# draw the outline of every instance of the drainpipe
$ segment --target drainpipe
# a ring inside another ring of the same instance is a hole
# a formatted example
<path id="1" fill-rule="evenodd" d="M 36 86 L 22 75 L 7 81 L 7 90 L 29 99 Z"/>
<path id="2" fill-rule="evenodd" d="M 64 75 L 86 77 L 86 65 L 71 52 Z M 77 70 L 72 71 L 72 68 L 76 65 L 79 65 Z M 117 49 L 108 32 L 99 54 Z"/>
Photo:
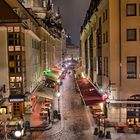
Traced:
<path id="1" fill-rule="evenodd" d="M 120 91 L 122 84 L 122 77 L 121 79 L 122 75 L 122 58 L 121 54 L 122 56 L 121 43 L 121 0 L 119 0 L 119 59 L 120 69 L 119 82 L 120 82 L 119 87 L 120 85 L 119 94 L 119 100 L 120 98 Z M 119 122 L 121 122 L 121 105 L 120 103 L 119 114 Z"/>

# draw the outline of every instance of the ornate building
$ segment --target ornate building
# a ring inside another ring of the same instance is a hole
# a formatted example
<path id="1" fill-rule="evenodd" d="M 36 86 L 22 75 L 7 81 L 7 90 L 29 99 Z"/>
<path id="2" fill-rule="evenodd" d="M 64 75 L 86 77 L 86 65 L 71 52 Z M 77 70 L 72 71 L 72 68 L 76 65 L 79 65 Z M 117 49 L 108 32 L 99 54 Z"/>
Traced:
<path id="1" fill-rule="evenodd" d="M 42 72 L 44 69 L 48 69 L 55 65 L 56 63 L 56 59 L 59 60 L 57 63 L 61 63 L 62 58 L 61 45 L 64 40 L 60 37 L 65 33 L 61 32 L 63 28 L 55 22 L 50 21 L 50 25 L 54 25 L 52 24 L 55 23 L 55 30 L 46 23 L 46 19 L 48 18 L 47 14 L 50 13 L 50 19 L 53 13 L 53 7 L 51 1 L 43 0 L 37 1 L 39 0 L 1 0 L 0 4 L 2 7 L 0 10 L 0 35 L 1 49 L 0 53 L 3 58 L 0 62 L 0 86 L 2 90 L 0 90 L 1 96 L 2 94 L 1 101 L 6 100 L 2 105 L 1 107 L 4 107 L 6 111 L 4 112 L 7 114 L 11 113 L 13 117 L 15 116 L 19 116 L 25 113 L 25 109 L 28 102 L 30 100 L 28 94 L 29 92 L 32 96 L 37 87 L 39 86 L 42 79 Z M 56 56 L 56 49 L 60 55 Z M 55 48 L 60 47 L 60 52 Z M 6 101 L 9 99 L 9 102 Z"/>

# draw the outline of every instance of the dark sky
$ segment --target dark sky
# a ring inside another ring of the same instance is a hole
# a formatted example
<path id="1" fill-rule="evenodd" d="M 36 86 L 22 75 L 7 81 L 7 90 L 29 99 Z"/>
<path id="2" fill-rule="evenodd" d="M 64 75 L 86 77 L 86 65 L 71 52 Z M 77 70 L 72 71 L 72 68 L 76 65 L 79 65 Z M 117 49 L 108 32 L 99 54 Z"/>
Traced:
<path id="1" fill-rule="evenodd" d="M 87 10 L 89 6 L 90 0 L 53 0 L 55 12 L 58 8 L 59 6 L 60 12 L 60 13 L 62 17 L 63 26 L 66 32 L 70 34 L 72 39 L 72 43 L 74 43 L 74 44 L 79 46 L 80 42 L 80 28 L 83 23 L 86 13 Z"/>

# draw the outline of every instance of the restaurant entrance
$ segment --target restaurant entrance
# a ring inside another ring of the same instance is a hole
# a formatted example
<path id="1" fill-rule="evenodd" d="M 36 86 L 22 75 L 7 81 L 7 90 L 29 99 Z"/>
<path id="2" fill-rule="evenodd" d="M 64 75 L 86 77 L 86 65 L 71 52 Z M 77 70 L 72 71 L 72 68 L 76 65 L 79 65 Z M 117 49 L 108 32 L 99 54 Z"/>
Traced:
<path id="1" fill-rule="evenodd" d="M 128 124 L 136 124 L 140 122 L 140 108 L 136 108 L 135 106 L 135 108 L 133 107 L 129 108 L 131 107 L 127 108 L 127 120 Z M 137 106 L 140 105 L 140 104 L 136 104 Z M 131 106 L 133 105 L 132 103 Z"/>
<path id="2" fill-rule="evenodd" d="M 127 104 L 127 120 L 128 124 L 133 124 L 131 125 L 135 124 L 140 123 L 140 102 L 139 104 L 140 99 L 140 95 L 136 94 L 138 95 L 134 95 L 129 98 L 128 101 L 134 101 L 134 103 L 131 103 Z"/>

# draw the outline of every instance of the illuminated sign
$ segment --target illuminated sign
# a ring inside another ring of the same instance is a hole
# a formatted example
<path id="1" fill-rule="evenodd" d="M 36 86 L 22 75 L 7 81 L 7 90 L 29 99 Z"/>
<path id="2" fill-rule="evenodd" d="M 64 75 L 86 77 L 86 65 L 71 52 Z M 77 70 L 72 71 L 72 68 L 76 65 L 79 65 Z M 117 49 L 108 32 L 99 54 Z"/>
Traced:
<path id="1" fill-rule="evenodd" d="M 9 99 L 9 102 L 24 102 L 26 100 L 23 98 L 16 98 L 18 99 L 14 98 L 16 99 Z"/>
<path id="2" fill-rule="evenodd" d="M 102 100 L 105 101 L 108 99 L 108 94 L 105 92 L 102 97 Z"/>

